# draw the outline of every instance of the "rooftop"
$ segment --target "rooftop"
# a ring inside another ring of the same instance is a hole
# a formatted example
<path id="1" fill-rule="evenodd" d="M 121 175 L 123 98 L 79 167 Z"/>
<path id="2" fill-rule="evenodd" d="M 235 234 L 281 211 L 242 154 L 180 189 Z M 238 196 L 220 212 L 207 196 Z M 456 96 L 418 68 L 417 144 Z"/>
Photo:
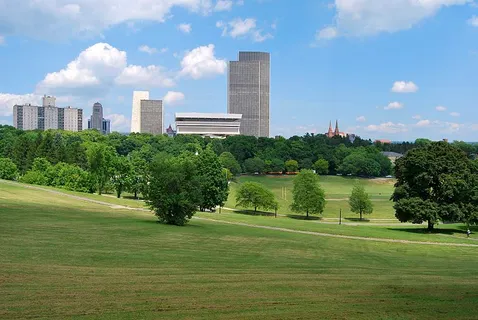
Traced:
<path id="1" fill-rule="evenodd" d="M 176 113 L 175 115 L 176 119 L 181 118 L 185 118 L 206 119 L 234 119 L 238 120 L 242 119 L 242 114 L 237 114 L 217 113 Z"/>

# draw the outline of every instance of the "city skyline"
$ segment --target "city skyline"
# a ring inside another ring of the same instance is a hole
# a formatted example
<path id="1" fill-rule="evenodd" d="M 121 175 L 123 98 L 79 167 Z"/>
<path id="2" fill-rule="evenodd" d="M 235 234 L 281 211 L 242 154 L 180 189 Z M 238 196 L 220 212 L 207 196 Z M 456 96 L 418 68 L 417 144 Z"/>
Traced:
<path id="1" fill-rule="evenodd" d="M 2 8 L 6 18 L 0 25 L 0 124 L 12 124 L 13 105 L 27 103 L 42 105 L 43 94 L 57 97 L 58 104 L 84 108 L 84 126 L 95 102 L 100 101 L 104 106 L 104 117 L 110 119 L 113 131 L 129 132 L 132 118 L 131 105 L 133 90 L 142 88 L 164 102 L 164 127 L 174 123 L 174 114 L 178 112 L 224 112 L 227 108 L 227 62 L 235 60 L 239 51 L 269 52 L 273 58 L 272 65 L 270 99 L 270 136 L 281 135 L 288 136 L 327 132 L 329 119 L 339 119 L 341 130 L 354 133 L 365 138 L 398 141 L 423 138 L 478 141 L 478 98 L 476 94 L 478 51 L 475 39 L 478 33 L 477 3 L 458 0 L 435 0 L 413 4 L 407 0 L 380 3 L 372 0 L 303 1 L 291 5 L 289 1 L 223 1 L 171 1 L 145 0 L 143 7 L 113 15 L 108 1 L 101 0 L 93 3 L 83 0 L 70 1 L 79 11 L 71 12 L 60 3 L 39 0 L 30 6 L 20 3 L 14 8 Z M 30 25 L 17 21 L 32 21 Z"/>

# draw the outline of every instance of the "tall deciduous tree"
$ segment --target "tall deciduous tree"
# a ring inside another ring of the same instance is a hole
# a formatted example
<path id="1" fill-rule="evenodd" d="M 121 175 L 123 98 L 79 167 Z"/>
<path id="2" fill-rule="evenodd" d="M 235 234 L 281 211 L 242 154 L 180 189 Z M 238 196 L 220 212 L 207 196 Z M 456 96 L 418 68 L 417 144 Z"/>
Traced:
<path id="1" fill-rule="evenodd" d="M 93 177 L 99 194 L 101 195 L 106 184 L 111 177 L 114 171 L 113 165 L 116 152 L 112 147 L 101 143 L 89 143 L 87 149 L 87 155 L 89 170 Z"/>
<path id="2" fill-rule="evenodd" d="M 217 206 L 222 207 L 227 199 L 229 192 L 227 173 L 222 170 L 222 167 L 217 156 L 212 149 L 212 145 L 208 145 L 208 147 L 199 154 L 197 160 L 197 173 L 200 177 L 201 185 L 202 200 L 200 206 L 201 211 L 208 210 L 214 211 Z"/>
<path id="3" fill-rule="evenodd" d="M 228 169 L 233 175 L 237 175 L 241 173 L 241 167 L 237 161 L 234 157 L 230 152 L 224 152 L 220 155 L 219 159 L 220 163 L 221 163 L 222 167 Z"/>
<path id="4" fill-rule="evenodd" d="M 395 173 L 397 180 L 392 198 L 395 203 L 394 207 L 396 212 L 395 216 L 402 222 L 422 223 L 427 221 L 429 230 L 433 230 L 435 224 L 441 221 L 455 222 L 460 221 L 469 221 L 476 210 L 469 210 L 471 204 L 474 208 L 478 199 L 476 168 L 462 151 L 445 142 L 437 142 L 410 151 L 403 157 L 397 160 L 395 164 Z"/>
<path id="5" fill-rule="evenodd" d="M 300 213 L 306 213 L 307 219 L 310 214 L 322 214 L 325 207 L 325 194 L 319 183 L 319 177 L 311 170 L 302 170 L 294 180 L 293 183 L 293 201 L 290 208 L 295 212 Z"/>
<path id="6" fill-rule="evenodd" d="M 273 193 L 261 184 L 253 182 L 247 182 L 242 184 L 241 184 L 236 194 L 236 206 L 246 208 L 253 208 L 256 213 L 257 209 L 270 210 L 278 210 L 278 204 Z"/>
<path id="7" fill-rule="evenodd" d="M 120 198 L 124 190 L 129 186 L 132 175 L 132 165 L 128 157 L 122 156 L 117 156 L 113 161 L 113 172 L 112 181 L 116 192 L 117 198 Z"/>
<path id="8" fill-rule="evenodd" d="M 373 205 L 368 194 L 365 189 L 362 185 L 356 185 L 353 189 L 349 201 L 351 211 L 360 215 L 360 220 L 363 220 L 363 214 L 371 214 L 373 211 Z"/>
<path id="9" fill-rule="evenodd" d="M 201 203 L 201 184 L 199 176 L 197 173 L 197 166 L 195 160 L 190 157 L 157 157 L 153 162 L 151 168 L 151 179 L 146 197 L 147 203 L 161 222 L 176 225 L 183 225 L 191 219 Z"/>

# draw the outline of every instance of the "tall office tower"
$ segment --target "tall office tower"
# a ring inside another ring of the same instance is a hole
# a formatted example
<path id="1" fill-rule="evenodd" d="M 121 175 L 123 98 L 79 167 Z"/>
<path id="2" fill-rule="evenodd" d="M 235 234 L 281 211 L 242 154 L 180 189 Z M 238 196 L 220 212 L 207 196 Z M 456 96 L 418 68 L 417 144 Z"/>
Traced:
<path id="1" fill-rule="evenodd" d="M 149 100 L 149 92 L 147 91 L 134 91 L 133 94 L 132 116 L 131 127 L 131 132 L 134 133 L 140 133 L 141 131 L 141 100 Z"/>
<path id="2" fill-rule="evenodd" d="M 102 132 L 103 116 L 103 109 L 102 105 L 98 102 L 93 105 L 93 111 L 91 117 L 91 127 L 88 128 L 91 129 L 95 129 L 101 132 Z"/>
<path id="3" fill-rule="evenodd" d="M 52 96 L 48 96 L 44 95 L 42 98 L 42 106 L 45 107 L 49 107 L 47 106 L 54 107 L 56 106 L 56 97 Z"/>
<path id="4" fill-rule="evenodd" d="M 228 65 L 228 113 L 235 114 L 242 114 L 241 134 L 246 135 L 260 137 L 269 137 L 270 112 L 270 54 L 263 52 L 239 52 L 239 61 L 230 61 Z"/>
<path id="5" fill-rule="evenodd" d="M 147 133 L 156 135 L 163 133 L 163 111 L 162 100 L 141 100 L 140 105 L 140 133 Z"/>

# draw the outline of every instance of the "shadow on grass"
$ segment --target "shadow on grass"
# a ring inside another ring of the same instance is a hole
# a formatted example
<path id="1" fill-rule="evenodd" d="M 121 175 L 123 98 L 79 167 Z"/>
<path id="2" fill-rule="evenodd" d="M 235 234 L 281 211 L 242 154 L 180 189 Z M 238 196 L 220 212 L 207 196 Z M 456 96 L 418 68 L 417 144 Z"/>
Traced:
<path id="1" fill-rule="evenodd" d="M 289 218 L 299 220 L 309 220 L 313 221 L 322 220 L 322 218 L 317 216 L 309 216 L 309 217 L 302 215 L 294 215 L 290 214 L 286 216 Z"/>
<path id="2" fill-rule="evenodd" d="M 368 219 L 352 218 L 342 218 L 345 220 L 355 222 L 370 222 L 370 220 Z"/>
<path id="3" fill-rule="evenodd" d="M 466 228 L 462 231 L 461 228 L 443 228 L 445 229 L 440 228 L 436 228 L 431 231 L 430 231 L 425 227 L 421 227 L 423 228 L 387 228 L 388 230 L 405 232 L 417 234 L 442 234 L 446 235 L 461 234 L 466 234 Z"/>
<path id="4" fill-rule="evenodd" d="M 270 212 L 266 212 L 258 211 L 257 212 L 252 210 L 242 210 L 238 211 L 235 211 L 235 213 L 240 214 L 252 216 L 274 216 L 275 214 Z"/>

